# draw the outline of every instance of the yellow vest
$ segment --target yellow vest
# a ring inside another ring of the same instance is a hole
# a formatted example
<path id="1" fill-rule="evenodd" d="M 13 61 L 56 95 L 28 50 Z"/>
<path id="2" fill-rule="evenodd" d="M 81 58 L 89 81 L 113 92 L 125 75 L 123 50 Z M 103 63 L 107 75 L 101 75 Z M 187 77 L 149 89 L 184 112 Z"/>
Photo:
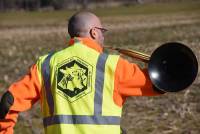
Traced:
<path id="1" fill-rule="evenodd" d="M 39 59 L 37 64 L 39 69 L 40 80 L 44 87 L 42 91 L 41 100 L 43 118 L 43 122 L 46 134 L 120 134 L 120 121 L 121 113 L 122 109 L 114 103 L 113 99 L 114 85 L 114 77 L 117 61 L 118 63 L 119 56 L 113 55 L 101 54 L 94 50 L 86 46 L 80 42 L 76 42 L 75 44 L 55 53 L 51 53 L 48 55 L 44 56 Z"/>

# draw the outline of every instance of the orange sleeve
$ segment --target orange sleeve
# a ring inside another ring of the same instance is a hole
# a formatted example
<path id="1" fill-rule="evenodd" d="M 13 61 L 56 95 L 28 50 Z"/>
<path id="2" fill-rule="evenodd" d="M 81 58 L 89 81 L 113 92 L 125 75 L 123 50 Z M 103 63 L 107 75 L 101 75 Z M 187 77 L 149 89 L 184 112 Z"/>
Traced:
<path id="1" fill-rule="evenodd" d="M 20 81 L 14 83 L 10 86 L 8 90 L 12 94 L 14 98 L 14 102 L 10 109 L 9 113 L 6 116 L 4 120 L 0 120 L 0 130 L 1 128 L 0 134 L 12 134 L 13 132 L 13 128 L 17 120 L 18 113 L 22 111 L 28 110 L 40 97 L 40 93 L 41 87 L 40 82 L 39 82 L 37 73 L 38 73 L 36 65 L 33 65 L 30 70 L 29 74 L 25 75 Z"/>
<path id="2" fill-rule="evenodd" d="M 139 68 L 136 64 L 128 62 L 128 61 L 121 58 L 119 58 L 119 60 L 117 64 L 115 76 L 114 97 L 114 100 L 117 105 L 122 106 L 124 102 L 128 96 L 151 96 L 160 95 L 160 93 L 154 90 L 152 86 L 152 84 L 148 75 L 147 70 L 143 70 Z"/>
<path id="3" fill-rule="evenodd" d="M 16 123 L 18 115 L 18 113 L 19 112 L 15 111 L 10 110 L 8 114 L 6 116 L 4 120 L 0 120 L 0 134 L 13 134 L 13 132 L 14 134 L 13 129 Z"/>

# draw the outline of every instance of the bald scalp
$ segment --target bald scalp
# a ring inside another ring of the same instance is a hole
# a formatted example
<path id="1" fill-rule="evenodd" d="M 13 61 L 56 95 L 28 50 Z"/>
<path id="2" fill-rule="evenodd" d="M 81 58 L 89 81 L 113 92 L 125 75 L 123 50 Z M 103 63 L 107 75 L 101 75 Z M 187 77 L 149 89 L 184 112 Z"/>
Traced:
<path id="1" fill-rule="evenodd" d="M 97 16 L 92 13 L 88 12 L 79 12 L 77 13 L 70 18 L 68 24 L 68 33 L 70 34 L 71 38 L 76 37 L 88 37 L 89 35 L 90 29 L 93 27 L 100 25 L 100 22 Z"/>

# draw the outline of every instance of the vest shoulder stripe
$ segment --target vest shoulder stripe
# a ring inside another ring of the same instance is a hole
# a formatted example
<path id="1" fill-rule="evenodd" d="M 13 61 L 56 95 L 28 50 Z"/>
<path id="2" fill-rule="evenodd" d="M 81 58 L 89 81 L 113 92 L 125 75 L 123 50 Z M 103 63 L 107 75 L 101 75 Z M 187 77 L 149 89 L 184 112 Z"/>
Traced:
<path id="1" fill-rule="evenodd" d="M 47 99 L 48 107 L 49 105 L 50 114 L 52 115 L 54 112 L 54 105 L 53 96 L 51 90 L 50 74 L 50 60 L 52 56 L 54 53 L 55 52 L 53 52 L 49 53 L 49 54 L 44 61 L 42 65 L 42 72 L 44 83 L 45 91 Z"/>
<path id="2" fill-rule="evenodd" d="M 95 89 L 94 107 L 94 114 L 97 115 L 101 115 L 102 113 L 102 99 L 103 93 L 104 81 L 105 65 L 106 61 L 108 57 L 108 55 L 106 54 L 100 54 L 100 55 L 97 62 L 96 71 Z"/>

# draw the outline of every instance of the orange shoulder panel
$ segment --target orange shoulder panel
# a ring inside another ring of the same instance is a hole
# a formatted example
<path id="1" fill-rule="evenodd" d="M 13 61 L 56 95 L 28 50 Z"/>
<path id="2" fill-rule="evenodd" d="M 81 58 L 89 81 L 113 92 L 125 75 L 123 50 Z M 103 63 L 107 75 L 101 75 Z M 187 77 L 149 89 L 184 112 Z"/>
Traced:
<path id="1" fill-rule="evenodd" d="M 159 95 L 161 94 L 152 89 L 152 84 L 149 77 L 146 69 L 143 70 L 139 68 L 139 66 L 133 63 L 128 62 L 128 61 L 123 59 L 120 57 L 118 62 L 115 74 L 115 81 L 113 98 L 115 103 L 119 106 L 122 106 L 128 96 L 152 96 Z"/>

